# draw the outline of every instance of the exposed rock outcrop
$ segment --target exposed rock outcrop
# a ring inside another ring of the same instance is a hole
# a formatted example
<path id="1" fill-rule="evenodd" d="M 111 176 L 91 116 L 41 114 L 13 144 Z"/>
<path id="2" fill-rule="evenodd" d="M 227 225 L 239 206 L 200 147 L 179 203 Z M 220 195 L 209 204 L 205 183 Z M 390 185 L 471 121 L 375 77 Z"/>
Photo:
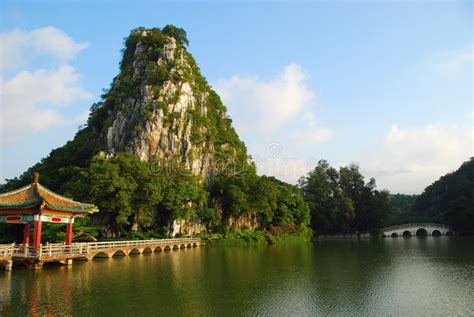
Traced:
<path id="1" fill-rule="evenodd" d="M 236 164 L 244 165 L 248 164 L 245 146 L 238 138 L 219 98 L 202 77 L 194 60 L 183 44 L 178 42 L 174 37 L 165 35 L 156 29 L 147 30 L 141 29 L 132 33 L 127 41 L 120 73 L 115 79 L 112 87 L 106 96 L 106 104 L 110 100 L 109 105 L 110 111 L 109 126 L 105 126 L 103 133 L 107 151 L 112 154 L 124 151 L 131 153 L 146 161 L 154 159 L 165 162 L 173 161 L 181 163 L 194 174 L 207 179 L 215 172 Z"/>

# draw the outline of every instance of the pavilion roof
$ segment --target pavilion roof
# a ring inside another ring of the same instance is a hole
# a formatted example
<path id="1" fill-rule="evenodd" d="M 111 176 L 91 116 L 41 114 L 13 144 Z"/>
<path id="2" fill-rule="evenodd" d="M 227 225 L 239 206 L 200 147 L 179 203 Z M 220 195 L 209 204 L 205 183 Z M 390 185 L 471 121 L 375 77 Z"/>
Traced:
<path id="1" fill-rule="evenodd" d="M 13 191 L 0 194 L 0 210 L 11 209 L 28 209 L 38 207 L 46 208 L 50 210 L 56 211 L 76 213 L 90 213 L 97 212 L 98 208 L 92 204 L 81 203 L 60 195 L 48 189 L 37 182 L 39 176 L 35 175 L 35 179 L 33 183 Z"/>

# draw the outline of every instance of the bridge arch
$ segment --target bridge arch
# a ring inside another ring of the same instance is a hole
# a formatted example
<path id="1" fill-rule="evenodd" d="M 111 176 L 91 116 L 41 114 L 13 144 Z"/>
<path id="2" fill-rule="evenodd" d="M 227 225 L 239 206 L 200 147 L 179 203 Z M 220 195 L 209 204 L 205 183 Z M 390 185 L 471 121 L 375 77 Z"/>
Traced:
<path id="1" fill-rule="evenodd" d="M 135 254 L 133 255 L 138 254 L 138 255 L 140 254 L 144 251 L 138 248 L 134 248 L 129 251 L 129 255 Z"/>
<path id="2" fill-rule="evenodd" d="M 134 254 L 140 254 L 166 250 L 167 251 L 191 248 L 200 246 L 205 244 L 200 239 L 192 238 L 184 238 L 182 239 L 160 239 L 124 241 L 111 241 L 84 243 L 74 243 L 67 247 L 62 244 L 55 244 L 41 245 L 41 252 L 34 254 L 25 251 L 20 248 L 16 248 L 14 244 L 5 246 L 0 246 L 0 267 L 4 262 L 8 265 L 7 269 L 11 268 L 12 258 L 15 255 L 15 261 L 22 261 L 28 265 L 33 264 L 37 270 L 42 262 L 59 262 L 66 265 L 71 265 L 74 260 L 84 260 L 88 261 L 97 258 L 110 258 L 115 256 L 122 257 Z M 444 234 L 446 229 L 441 232 Z"/>
<path id="3" fill-rule="evenodd" d="M 440 236 L 442 235 L 441 231 L 440 231 L 436 229 L 432 231 L 431 235 L 434 236 Z"/>
<path id="4" fill-rule="evenodd" d="M 436 223 L 408 223 L 404 224 L 398 225 L 383 228 L 382 233 L 384 237 L 397 237 L 401 236 L 405 237 L 414 236 L 420 237 L 421 236 L 435 236 L 454 235 L 454 233 L 448 225 Z"/>
<path id="5" fill-rule="evenodd" d="M 116 250 L 115 253 L 114 251 L 112 256 L 124 256 L 128 255 L 126 251 L 122 250 Z"/>
<path id="6" fill-rule="evenodd" d="M 416 234 L 414 235 L 419 236 L 428 236 L 428 232 L 427 230 L 423 228 L 420 228 L 416 230 Z"/>
<path id="7" fill-rule="evenodd" d="M 98 252 L 91 257 L 94 258 L 110 258 L 111 256 L 111 254 L 107 252 L 101 251 L 99 252 Z"/>

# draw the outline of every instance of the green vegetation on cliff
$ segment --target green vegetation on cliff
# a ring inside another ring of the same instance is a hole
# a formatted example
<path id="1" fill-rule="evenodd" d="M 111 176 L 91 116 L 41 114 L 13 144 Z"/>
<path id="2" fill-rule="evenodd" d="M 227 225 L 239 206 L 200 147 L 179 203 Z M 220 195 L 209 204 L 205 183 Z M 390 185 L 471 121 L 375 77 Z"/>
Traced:
<path id="1" fill-rule="evenodd" d="M 2 186 L 1 191 L 11 190 L 30 182 L 32 171 L 40 171 L 42 184 L 54 191 L 81 201 L 97 204 L 101 212 L 86 220 L 81 230 L 103 238 L 138 238 L 167 237 L 170 233 L 182 235 L 188 233 L 183 223 L 192 226 L 198 224 L 208 232 L 230 234 L 235 230 L 265 230 L 273 226 L 304 228 L 309 224 L 309 210 L 299 189 L 270 177 L 256 175 L 255 167 L 248 157 L 245 145 L 239 138 L 220 98 L 201 74 L 196 62 L 185 47 L 189 44 L 183 29 L 168 25 L 164 28 L 136 28 L 125 40 L 119 74 L 113 80 L 109 89 L 105 90 L 100 101 L 92 105 L 87 124 L 78 131 L 74 139 L 62 147 L 54 150 L 49 155 L 18 178 L 9 180 Z M 52 227 L 46 239 L 59 240 L 61 228 Z M 173 223 L 181 220 L 180 230 L 176 233 Z"/>

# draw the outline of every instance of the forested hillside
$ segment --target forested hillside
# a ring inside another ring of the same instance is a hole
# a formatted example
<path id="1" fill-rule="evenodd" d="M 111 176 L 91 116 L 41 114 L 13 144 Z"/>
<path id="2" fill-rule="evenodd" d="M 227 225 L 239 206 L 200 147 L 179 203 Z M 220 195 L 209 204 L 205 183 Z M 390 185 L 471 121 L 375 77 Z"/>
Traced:
<path id="1" fill-rule="evenodd" d="M 12 190 L 30 182 L 33 171 L 41 173 L 40 182 L 52 190 L 84 202 L 94 203 L 101 211 L 90 219 L 84 220 L 82 229 L 102 238 L 133 237 L 141 238 L 196 234 L 206 232 L 227 232 L 246 228 L 264 230 L 277 226 L 286 227 L 291 225 L 292 231 L 306 228 L 309 222 L 309 210 L 299 189 L 270 177 L 259 177 L 243 143 L 232 126 L 232 122 L 220 98 L 203 77 L 196 62 L 187 50 L 188 41 L 185 30 L 169 25 L 163 28 L 136 28 L 125 40 L 119 74 L 113 79 L 109 89 L 105 90 L 100 101 L 92 105 L 87 123 L 72 140 L 29 169 L 22 175 L 3 184 L 1 191 Z M 2 227 L 3 232 L 20 235 L 16 227 Z M 52 232 L 49 236 L 53 241 L 56 233 Z"/>
<path id="2" fill-rule="evenodd" d="M 454 172 L 445 175 L 435 182 L 426 188 L 422 194 L 418 196 L 414 204 L 411 216 L 414 221 L 428 221 L 439 222 L 451 225 L 458 231 L 467 232 L 474 232 L 474 158 L 465 162 Z"/>

